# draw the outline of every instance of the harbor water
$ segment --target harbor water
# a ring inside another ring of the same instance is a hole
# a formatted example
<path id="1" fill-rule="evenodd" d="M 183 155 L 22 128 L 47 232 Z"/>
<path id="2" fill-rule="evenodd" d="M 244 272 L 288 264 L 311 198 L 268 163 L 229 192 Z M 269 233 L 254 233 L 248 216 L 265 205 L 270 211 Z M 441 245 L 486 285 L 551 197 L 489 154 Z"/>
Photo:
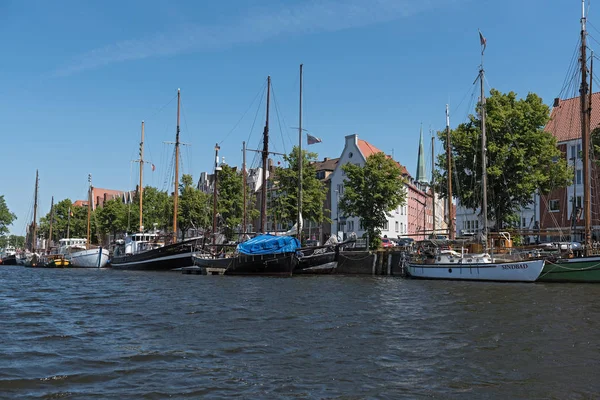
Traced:
<path id="1" fill-rule="evenodd" d="M 185 275 L 172 272 L 163 273 L 73 269 L 34 269 L 0 266 L 0 398 L 138 399 L 191 398 L 444 399 L 595 399 L 600 392 L 598 373 L 600 366 L 600 285 L 552 284 L 521 284 L 407 280 L 395 277 L 317 276 L 285 278 L 255 278 Z"/>

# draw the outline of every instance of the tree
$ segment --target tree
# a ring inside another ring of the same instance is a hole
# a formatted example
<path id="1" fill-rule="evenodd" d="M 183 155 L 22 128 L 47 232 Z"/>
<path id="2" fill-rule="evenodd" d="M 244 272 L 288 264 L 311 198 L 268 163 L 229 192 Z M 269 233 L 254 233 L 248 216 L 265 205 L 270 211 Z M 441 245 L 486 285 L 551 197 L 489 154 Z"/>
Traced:
<path id="1" fill-rule="evenodd" d="M 161 191 L 154 187 L 146 186 L 143 192 L 143 222 L 145 229 L 149 229 L 153 228 L 155 223 L 158 229 L 166 230 L 170 227 L 172 222 L 173 208 L 172 199 L 166 191 Z M 134 203 L 131 208 L 131 212 L 130 220 L 135 219 L 135 224 L 137 228 L 138 222 L 137 217 L 139 214 L 139 196 L 135 196 Z"/>
<path id="2" fill-rule="evenodd" d="M 4 199 L 4 195 L 0 195 L 0 235 L 3 235 L 9 232 L 8 226 L 10 226 L 13 222 L 13 221 L 17 219 L 16 215 L 9 210 Z"/>
<path id="3" fill-rule="evenodd" d="M 193 184 L 193 180 L 192 175 L 184 174 L 181 179 L 180 189 L 180 195 L 178 207 L 178 228 L 181 232 L 182 241 L 185 237 L 185 233 L 191 228 L 198 229 L 208 227 L 211 213 L 209 206 L 209 196 L 196 188 Z"/>
<path id="4" fill-rule="evenodd" d="M 298 177 L 299 163 L 299 150 L 297 146 L 294 146 L 290 154 L 283 157 L 288 166 L 287 168 L 278 167 L 275 173 L 276 185 L 275 184 L 276 192 L 274 197 L 276 217 L 278 221 L 284 221 L 292 224 L 297 221 L 298 191 L 299 181 Z M 313 163 L 318 157 L 317 153 L 302 150 L 302 218 L 319 223 L 323 222 L 326 218 L 324 214 L 323 204 L 326 199 L 326 193 L 324 184 L 316 176 L 316 169 Z"/>
<path id="5" fill-rule="evenodd" d="M 543 195 L 554 189 L 566 186 L 571 182 L 573 175 L 557 146 L 556 140 L 550 133 L 543 130 L 549 119 L 549 109 L 535 93 L 529 93 L 525 99 L 517 99 L 517 94 L 513 92 L 504 94 L 492 88 L 491 95 L 486 101 L 487 171 L 487 179 L 488 219 L 496 222 L 496 229 L 501 229 L 514 213 L 532 203 L 536 191 Z M 480 207 L 482 198 L 481 175 L 481 119 L 471 114 L 467 123 L 463 123 L 451 132 L 451 150 L 453 161 L 453 192 L 463 206 L 473 209 Z M 437 191 L 447 197 L 447 169 L 445 155 L 438 156 L 436 180 L 439 186 Z M 439 132 L 438 136 L 446 149 L 446 132 Z"/>
<path id="6" fill-rule="evenodd" d="M 380 243 L 381 228 L 387 222 L 387 214 L 399 206 L 405 204 L 406 196 L 405 186 L 406 180 L 402 175 L 402 171 L 398 164 L 392 159 L 387 157 L 384 153 L 377 153 L 368 157 L 364 166 L 348 163 L 341 167 L 346 174 L 347 179 L 344 183 L 344 192 L 341 197 L 339 203 L 340 210 L 346 215 L 359 217 L 363 228 L 367 231 L 369 240 L 369 249 L 376 249 Z"/>
<path id="7" fill-rule="evenodd" d="M 95 210 L 96 214 L 95 220 L 97 220 L 99 231 L 104 235 L 112 233 L 113 237 L 116 237 L 117 233 L 126 231 L 128 226 L 128 206 L 122 202 L 120 198 L 116 198 L 105 201 L 102 207 Z"/>
<path id="8" fill-rule="evenodd" d="M 223 225 L 223 232 L 228 240 L 232 240 L 235 232 L 243 231 L 241 227 L 243 216 L 243 179 L 242 175 L 237 169 L 227 165 L 222 165 L 222 169 L 218 172 L 217 179 L 217 189 L 218 193 L 217 202 L 217 210 Z"/>
<path id="9" fill-rule="evenodd" d="M 23 248 L 25 245 L 25 237 L 23 236 L 12 235 L 9 235 L 5 236 L 0 236 L 0 248 L 5 248 L 9 245 L 10 245 L 16 248 Z"/>

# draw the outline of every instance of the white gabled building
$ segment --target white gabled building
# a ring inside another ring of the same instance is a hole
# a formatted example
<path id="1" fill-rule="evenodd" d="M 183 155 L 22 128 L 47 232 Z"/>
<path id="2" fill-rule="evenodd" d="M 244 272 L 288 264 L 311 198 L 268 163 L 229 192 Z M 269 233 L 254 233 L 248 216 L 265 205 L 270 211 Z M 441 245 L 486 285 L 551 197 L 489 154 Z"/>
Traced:
<path id="1" fill-rule="evenodd" d="M 357 237 L 361 237 L 366 231 L 362 228 L 358 217 L 346 216 L 339 210 L 338 203 L 344 192 L 344 182 L 346 178 L 345 174 L 342 169 L 343 164 L 351 163 L 363 166 L 370 155 L 381 152 L 378 148 L 363 140 L 359 139 L 357 134 L 353 134 L 345 137 L 345 146 L 335 169 L 330 175 L 331 185 L 330 191 L 331 195 L 331 206 L 332 234 L 338 234 L 338 239 L 344 240 L 352 231 L 356 233 Z M 408 205 L 404 205 L 389 213 L 387 223 L 381 230 L 381 235 L 391 238 L 397 238 L 409 233 Z M 402 167 L 404 176 L 408 176 L 408 172 Z M 415 185 L 407 185 L 408 190 Z"/>

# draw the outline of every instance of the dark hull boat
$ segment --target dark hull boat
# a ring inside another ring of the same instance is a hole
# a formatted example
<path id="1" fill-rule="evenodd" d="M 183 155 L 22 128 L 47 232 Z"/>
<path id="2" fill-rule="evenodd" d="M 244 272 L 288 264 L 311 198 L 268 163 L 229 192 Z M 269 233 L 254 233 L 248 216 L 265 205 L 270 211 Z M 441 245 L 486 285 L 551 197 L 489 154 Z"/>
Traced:
<path id="1" fill-rule="evenodd" d="M 16 255 L 11 255 L 7 256 L 6 255 L 3 259 L 2 257 L 2 265 L 17 265 L 17 262 Z"/>
<path id="2" fill-rule="evenodd" d="M 139 253 L 113 257 L 111 261 L 111 265 L 113 269 L 128 270 L 171 270 L 184 267 L 188 267 L 193 265 L 193 255 L 196 248 L 197 239 L 193 239 L 145 251 Z"/>
<path id="3" fill-rule="evenodd" d="M 195 257 L 195 264 L 201 268 L 224 268 L 226 275 L 245 275 L 268 276 L 291 276 L 298 263 L 296 252 L 299 244 L 298 240 L 292 237 L 284 236 L 276 236 L 268 235 L 261 235 L 241 244 L 237 248 L 238 254 L 232 257 L 222 258 L 209 258 Z"/>

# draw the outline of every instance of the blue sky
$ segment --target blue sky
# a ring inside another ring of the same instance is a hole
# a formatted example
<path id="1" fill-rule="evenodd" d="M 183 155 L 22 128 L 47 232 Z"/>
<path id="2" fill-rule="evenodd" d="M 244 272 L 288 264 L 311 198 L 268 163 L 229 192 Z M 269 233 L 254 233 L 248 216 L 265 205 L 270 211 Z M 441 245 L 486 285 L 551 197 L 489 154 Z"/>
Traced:
<path id="1" fill-rule="evenodd" d="M 298 108 L 298 64 L 304 63 L 304 127 L 324 141 L 309 148 L 323 157 L 339 157 L 346 135 L 354 133 L 390 154 L 415 174 L 420 124 L 429 138 L 429 129 L 443 129 L 445 103 L 450 103 L 452 127 L 465 120 L 472 102 L 470 97 L 480 61 L 479 27 L 488 40 L 485 56 L 487 86 L 524 95 L 536 91 L 549 105 L 560 92 L 579 34 L 580 3 L 506 0 L 332 0 L 310 1 L 287 0 L 173 1 L 16 1 L 0 0 L 0 31 L 3 55 L 0 67 L 0 192 L 18 218 L 11 231 L 23 235 L 31 214 L 36 167 L 40 174 L 40 214 L 48 213 L 51 199 L 85 199 L 88 173 L 97 187 L 126 190 L 135 187 L 138 175 L 131 161 L 137 158 L 141 121 L 146 120 L 146 159 L 157 165 L 155 173 L 145 169 L 145 183 L 162 188 L 172 181 L 170 164 L 172 148 L 162 142 L 174 140 L 176 120 L 176 92 L 181 87 L 183 110 L 181 128 L 182 141 L 191 144 L 182 150 L 182 170 L 197 177 L 212 168 L 215 142 L 220 142 L 221 154 L 229 164 L 240 165 L 242 141 L 247 139 L 249 148 L 258 148 L 264 120 L 264 101 L 258 105 L 267 74 L 272 76 L 276 105 L 272 102 L 271 149 L 287 153 L 297 140 Z M 594 48 L 600 32 L 590 27 L 590 48 Z M 593 24 L 599 12 L 592 7 L 589 20 Z"/>

